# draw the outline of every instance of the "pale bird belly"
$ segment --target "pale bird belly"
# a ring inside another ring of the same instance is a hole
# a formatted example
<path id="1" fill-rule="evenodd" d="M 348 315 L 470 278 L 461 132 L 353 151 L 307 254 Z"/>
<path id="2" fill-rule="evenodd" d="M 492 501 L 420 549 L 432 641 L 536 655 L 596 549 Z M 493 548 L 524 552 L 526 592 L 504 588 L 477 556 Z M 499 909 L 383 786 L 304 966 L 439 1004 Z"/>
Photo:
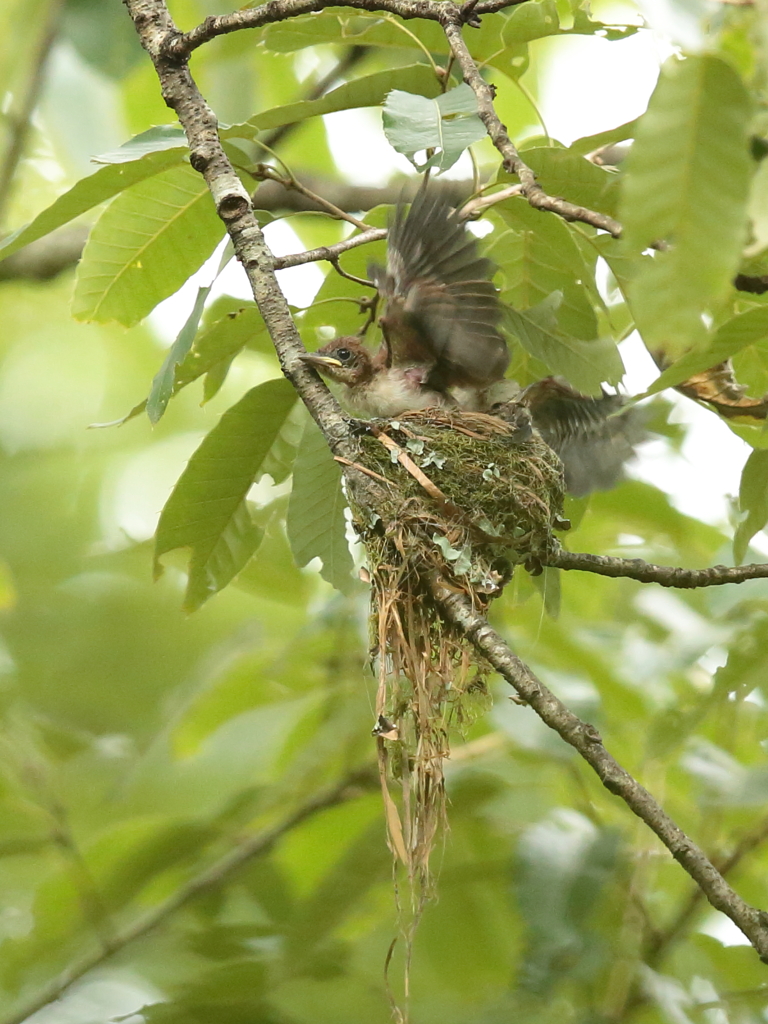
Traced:
<path id="1" fill-rule="evenodd" d="M 405 373 L 388 374 L 365 389 L 349 389 L 347 403 L 352 411 L 359 414 L 376 417 L 389 417 L 396 416 L 406 411 L 424 409 L 430 407 L 447 407 L 453 404 L 451 400 L 438 392 L 419 387 Z"/>

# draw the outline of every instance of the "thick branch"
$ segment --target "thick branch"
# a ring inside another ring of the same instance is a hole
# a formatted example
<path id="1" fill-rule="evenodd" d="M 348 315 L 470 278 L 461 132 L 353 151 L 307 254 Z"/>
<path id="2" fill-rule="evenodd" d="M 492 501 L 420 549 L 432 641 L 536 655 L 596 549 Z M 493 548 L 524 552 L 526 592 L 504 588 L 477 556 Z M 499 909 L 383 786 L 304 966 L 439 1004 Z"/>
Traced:
<path id="1" fill-rule="evenodd" d="M 432 583 L 432 592 L 448 618 L 465 634 L 480 654 L 506 679 L 547 725 L 555 731 L 588 762 L 608 790 L 621 798 L 633 812 L 645 822 L 699 886 L 711 904 L 730 918 L 748 938 L 764 962 L 768 963 L 768 915 L 746 903 L 731 887 L 698 846 L 681 830 L 652 797 L 606 750 L 596 729 L 580 719 L 557 698 L 510 649 L 482 616 L 475 612 L 467 598 L 436 579 Z"/>
<path id="2" fill-rule="evenodd" d="M 560 569 L 587 571 L 613 578 L 626 577 L 645 583 L 655 583 L 666 587 L 689 589 L 733 583 L 738 584 L 751 579 L 768 578 L 768 563 L 756 563 L 732 567 L 720 565 L 703 569 L 686 569 L 681 567 L 663 566 L 647 563 L 640 559 L 626 559 L 615 557 L 565 551 L 561 549 L 543 560 L 543 564 Z"/>
<path id="3" fill-rule="evenodd" d="M 102 941 L 99 947 L 72 964 L 28 1002 L 3 1020 L 1 1024 L 23 1024 L 31 1015 L 62 996 L 75 982 L 133 942 L 147 935 L 200 895 L 219 886 L 250 860 L 268 854 L 285 835 L 317 813 L 359 796 L 362 788 L 367 790 L 378 785 L 378 774 L 368 768 L 346 777 L 333 788 L 309 799 L 277 825 L 247 838 L 235 846 L 222 857 L 184 885 L 157 907 L 126 927 L 113 933 L 108 941 Z"/>

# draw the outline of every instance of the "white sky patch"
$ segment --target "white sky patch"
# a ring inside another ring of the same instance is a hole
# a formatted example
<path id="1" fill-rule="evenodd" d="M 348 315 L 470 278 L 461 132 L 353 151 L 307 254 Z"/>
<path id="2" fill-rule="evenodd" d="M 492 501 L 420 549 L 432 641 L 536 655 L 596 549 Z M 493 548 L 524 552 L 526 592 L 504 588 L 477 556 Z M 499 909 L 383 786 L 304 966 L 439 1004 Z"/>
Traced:
<path id="1" fill-rule="evenodd" d="M 550 57 L 540 90 L 539 104 L 551 136 L 567 146 L 577 139 L 619 126 L 643 113 L 656 83 L 660 65 L 673 50 L 648 31 L 642 31 L 624 40 L 611 42 L 595 36 L 552 37 L 539 43 Z"/>
<path id="2" fill-rule="evenodd" d="M 199 287 L 209 285 L 217 270 L 226 241 L 222 241 L 214 253 L 203 265 L 178 291 L 158 305 L 148 317 L 148 322 L 166 348 L 172 344 L 192 310 Z M 315 263 L 309 263 L 277 272 L 277 279 L 287 300 L 291 305 L 304 306 L 310 303 L 323 281 L 325 275 Z M 245 301 L 252 300 L 253 296 L 245 271 L 237 260 L 233 257 L 214 283 L 207 305 L 224 293 Z M 303 251 L 304 247 L 297 234 L 286 221 L 280 220 L 267 225 L 264 230 L 266 240 L 275 255 L 280 256 Z"/>

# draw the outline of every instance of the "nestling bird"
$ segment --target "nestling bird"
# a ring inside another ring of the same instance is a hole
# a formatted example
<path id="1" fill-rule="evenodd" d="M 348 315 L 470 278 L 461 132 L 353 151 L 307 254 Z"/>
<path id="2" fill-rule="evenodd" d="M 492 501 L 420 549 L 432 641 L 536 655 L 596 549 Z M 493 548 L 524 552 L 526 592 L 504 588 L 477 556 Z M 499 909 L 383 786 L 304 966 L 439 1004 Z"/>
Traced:
<path id="1" fill-rule="evenodd" d="M 342 400 L 354 414 L 383 418 L 430 407 L 489 412 L 520 422 L 521 405 L 529 410 L 532 423 L 564 462 L 568 487 L 574 495 L 612 486 L 643 435 L 634 414 L 618 414 L 623 399 L 609 394 L 595 400 L 550 377 L 523 390 L 503 376 L 510 360 L 506 342 L 497 328 L 504 312 L 491 279 L 495 269 L 491 261 L 478 255 L 476 242 L 439 191 L 420 188 L 407 215 L 401 203 L 389 228 L 386 268 L 373 264 L 367 269 L 385 304 L 380 322 L 384 342 L 373 354 L 355 337 L 340 337 L 302 358 L 344 389 Z"/>

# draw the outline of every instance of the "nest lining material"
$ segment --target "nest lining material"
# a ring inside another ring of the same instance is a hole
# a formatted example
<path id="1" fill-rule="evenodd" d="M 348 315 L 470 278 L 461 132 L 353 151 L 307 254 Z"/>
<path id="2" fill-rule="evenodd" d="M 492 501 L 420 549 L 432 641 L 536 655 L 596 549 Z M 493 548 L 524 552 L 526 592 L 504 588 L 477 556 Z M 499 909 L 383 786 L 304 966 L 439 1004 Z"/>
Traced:
<path id="1" fill-rule="evenodd" d="M 562 527 L 563 469 L 558 457 L 537 435 L 521 442 L 514 426 L 491 415 L 431 410 L 403 414 L 396 420 L 374 422 L 371 435 L 361 438 L 357 467 L 384 485 L 377 489 L 375 510 L 354 487 L 350 496 L 355 526 L 366 548 L 372 588 L 372 641 L 379 669 L 377 738 L 390 848 L 405 865 L 421 901 L 430 893 L 429 859 L 438 829 L 445 821 L 443 762 L 449 755 L 449 731 L 452 726 L 466 727 L 484 703 L 486 666 L 470 648 L 465 638 L 442 617 L 430 595 L 429 579 L 435 575 L 482 606 L 500 594 L 518 562 L 536 572 L 543 556 L 554 545 L 552 529 Z M 400 811 L 389 790 L 388 775 L 401 790 Z"/>

